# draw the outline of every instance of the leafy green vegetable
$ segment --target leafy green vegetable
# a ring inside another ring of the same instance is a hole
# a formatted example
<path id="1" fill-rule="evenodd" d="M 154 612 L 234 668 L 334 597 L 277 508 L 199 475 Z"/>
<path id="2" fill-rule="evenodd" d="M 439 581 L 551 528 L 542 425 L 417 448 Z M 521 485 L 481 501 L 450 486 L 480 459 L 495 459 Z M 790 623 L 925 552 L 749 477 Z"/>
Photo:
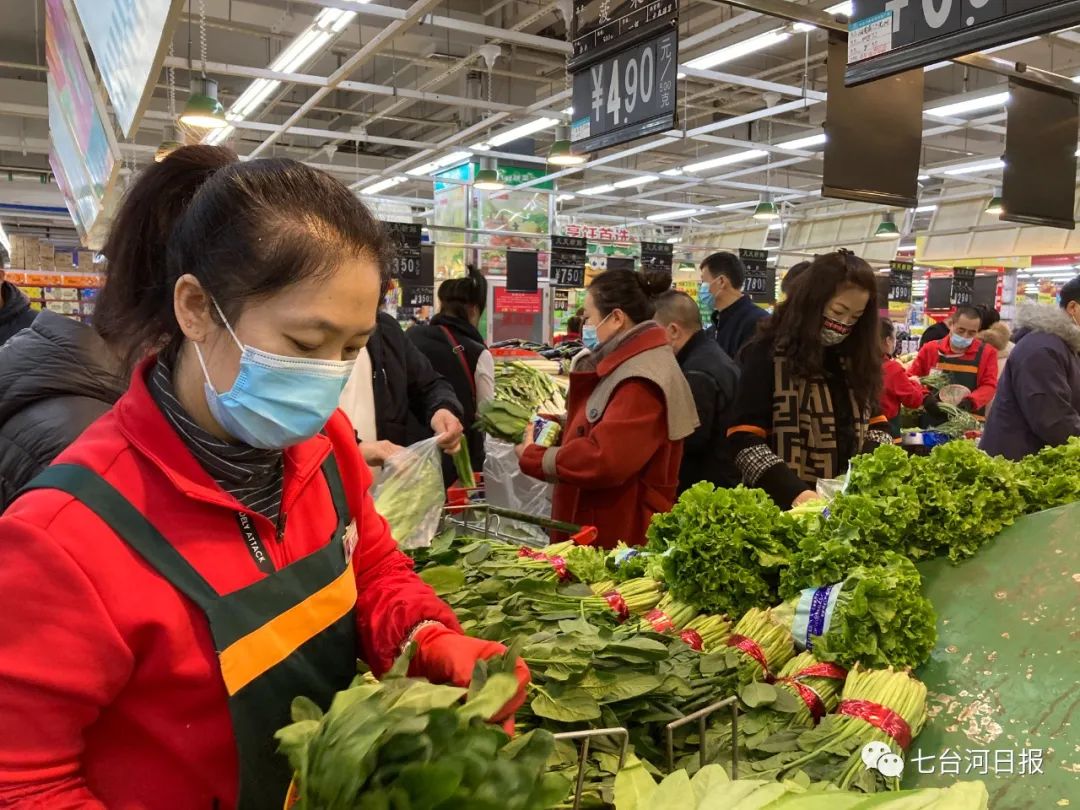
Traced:
<path id="1" fill-rule="evenodd" d="M 780 568 L 787 564 L 789 552 L 773 534 L 781 513 L 763 491 L 743 488 L 719 489 L 703 481 L 685 491 L 670 512 L 655 515 L 648 530 L 649 550 L 663 554 L 665 580 L 675 597 L 704 611 L 725 614 L 740 614 L 750 607 L 769 604 L 775 600 Z"/>
<path id="2" fill-rule="evenodd" d="M 476 482 L 473 471 L 467 441 L 462 439 L 459 449 L 453 456 L 453 460 L 458 477 L 458 481 L 461 486 L 467 489 L 471 489 L 476 487 Z"/>
<path id="3" fill-rule="evenodd" d="M 1071 437 L 1066 444 L 1054 447 L 1047 447 L 1036 454 L 1024 458 L 1018 465 L 1021 478 L 1020 485 L 1028 513 L 1055 507 L 1080 500 L 1080 437 Z"/>

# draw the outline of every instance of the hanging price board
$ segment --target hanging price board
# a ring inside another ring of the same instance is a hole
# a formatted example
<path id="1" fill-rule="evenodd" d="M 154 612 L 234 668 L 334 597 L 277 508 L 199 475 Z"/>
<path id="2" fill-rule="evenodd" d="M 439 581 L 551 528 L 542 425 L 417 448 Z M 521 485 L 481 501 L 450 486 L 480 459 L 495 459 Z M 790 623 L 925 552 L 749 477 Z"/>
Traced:
<path id="1" fill-rule="evenodd" d="M 768 266 L 768 251 L 739 248 L 739 256 L 746 269 L 743 291 L 753 302 L 770 304 L 775 303 L 776 295 L 776 270 Z"/>
<path id="2" fill-rule="evenodd" d="M 413 281 L 417 282 L 421 280 L 421 225 L 412 223 L 386 222 L 382 224 L 395 245 L 390 267 L 392 277 L 403 282 Z"/>
<path id="3" fill-rule="evenodd" d="M 912 285 L 914 270 L 914 264 L 910 262 L 896 261 L 891 261 L 890 264 L 888 301 L 892 302 L 905 303 L 912 303 Z"/>
<path id="4" fill-rule="evenodd" d="M 571 140 L 577 151 L 588 152 L 622 143 L 655 132 L 661 132 L 674 128 L 676 119 L 678 28 L 673 29 L 614 54 L 573 74 L 573 108 L 576 114 L 571 127 Z"/>
<path id="5" fill-rule="evenodd" d="M 402 307 L 419 308 L 426 306 L 434 306 L 434 287 L 425 285 L 424 286 L 402 285 Z"/>
<path id="6" fill-rule="evenodd" d="M 650 269 L 661 270 L 671 273 L 673 262 L 673 245 L 668 243 L 643 242 L 641 244 L 641 266 L 642 270 Z"/>
<path id="7" fill-rule="evenodd" d="M 950 302 L 953 307 L 972 306 L 974 301 L 976 268 L 954 268 L 953 273 L 950 297 Z"/>
<path id="8" fill-rule="evenodd" d="M 574 71 L 600 60 L 605 56 L 677 25 L 679 0 L 625 0 L 612 8 L 612 0 L 574 0 L 570 34 L 573 50 L 567 64 L 568 70 Z"/>
<path id="9" fill-rule="evenodd" d="M 551 242 L 550 279 L 552 286 L 570 288 L 579 288 L 585 286 L 585 267 L 587 259 L 587 239 L 556 235 L 552 235 Z"/>

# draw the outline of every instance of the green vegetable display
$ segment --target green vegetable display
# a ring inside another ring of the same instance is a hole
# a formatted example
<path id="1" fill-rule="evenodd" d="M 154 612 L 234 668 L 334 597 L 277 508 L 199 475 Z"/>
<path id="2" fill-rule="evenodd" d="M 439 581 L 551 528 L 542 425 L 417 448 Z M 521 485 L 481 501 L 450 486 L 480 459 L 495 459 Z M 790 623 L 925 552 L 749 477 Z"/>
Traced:
<path id="1" fill-rule="evenodd" d="M 744 488 L 718 489 L 708 482 L 701 482 L 684 492 L 670 512 L 655 515 L 647 532 L 649 550 L 663 554 L 664 578 L 675 597 L 704 611 L 722 614 L 739 615 L 749 608 L 775 602 L 780 568 L 787 563 L 789 552 L 773 532 L 782 514 L 763 491 Z"/>
<path id="2" fill-rule="evenodd" d="M 1025 511 L 1029 513 L 1059 506 L 1080 500 L 1080 437 L 1073 437 L 1064 445 L 1045 448 L 1038 453 L 1024 458 L 1019 464 L 1021 479 L 1021 492 L 1026 504 Z"/>
<path id="3" fill-rule="evenodd" d="M 477 409 L 478 417 L 476 426 L 496 439 L 515 444 L 523 441 L 525 431 L 536 412 L 513 402 L 496 399 L 491 399 L 480 403 Z"/>
<path id="4" fill-rule="evenodd" d="M 551 410 L 561 410 L 560 391 L 551 377 L 542 371 L 526 363 L 519 361 L 511 361 L 497 363 L 495 374 L 495 398 L 500 401 L 515 403 L 534 414 L 548 406 Z"/>
<path id="5" fill-rule="evenodd" d="M 476 680 L 483 684 L 468 690 L 402 677 L 408 663 L 406 658 L 381 682 L 359 679 L 352 687 L 336 695 L 326 715 L 311 701 L 299 696 L 292 706 L 293 724 L 280 730 L 276 736 L 298 779 L 298 810 L 461 810 L 540 810 L 556 806 L 569 792 L 569 783 L 559 776 L 545 773 L 547 761 L 555 749 L 552 735 L 540 730 L 511 741 L 501 729 L 485 721 L 509 701 L 518 688 L 515 676 L 501 672 Z"/>

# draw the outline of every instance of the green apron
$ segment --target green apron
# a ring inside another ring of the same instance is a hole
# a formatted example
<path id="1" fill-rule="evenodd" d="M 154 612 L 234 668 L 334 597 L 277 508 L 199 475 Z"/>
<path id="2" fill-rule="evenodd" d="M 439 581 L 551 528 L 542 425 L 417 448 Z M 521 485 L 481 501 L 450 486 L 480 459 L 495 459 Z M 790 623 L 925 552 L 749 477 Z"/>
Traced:
<path id="1" fill-rule="evenodd" d="M 337 516 L 337 526 L 325 547 L 231 594 L 219 595 L 131 503 L 103 478 L 79 464 L 50 466 L 25 489 L 56 489 L 70 494 L 96 514 L 158 573 L 206 614 L 229 697 L 228 703 L 238 750 L 239 774 L 238 810 L 261 810 L 282 808 L 291 776 L 286 758 L 276 752 L 275 732 L 289 723 L 292 698 L 303 694 L 325 709 L 336 692 L 348 687 L 356 673 L 355 579 L 342 544 L 350 513 L 339 471 L 332 455 L 322 465 Z"/>

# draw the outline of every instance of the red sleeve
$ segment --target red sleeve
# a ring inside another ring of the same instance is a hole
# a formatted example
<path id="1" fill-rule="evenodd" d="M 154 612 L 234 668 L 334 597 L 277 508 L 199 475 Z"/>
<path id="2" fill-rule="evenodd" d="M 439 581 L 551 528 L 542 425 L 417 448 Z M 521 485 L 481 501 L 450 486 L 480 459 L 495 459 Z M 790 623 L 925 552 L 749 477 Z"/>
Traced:
<path id="1" fill-rule="evenodd" d="M 897 401 L 909 408 L 917 408 L 922 406 L 927 392 L 920 383 L 909 374 L 900 363 L 894 360 L 886 364 L 886 373 L 884 383 L 892 397 Z"/>
<path id="2" fill-rule="evenodd" d="M 984 344 L 978 371 L 978 384 L 975 390 L 971 393 L 970 398 L 978 410 L 992 401 L 996 393 L 998 382 L 998 362 L 997 351 L 988 344 Z"/>
<path id="3" fill-rule="evenodd" d="M 666 403 L 662 393 L 655 384 L 637 379 L 630 379 L 620 384 L 615 390 L 602 417 L 587 436 L 573 438 L 559 447 L 549 449 L 534 445 L 527 446 L 521 459 L 521 468 L 527 475 L 543 480 L 548 478 L 544 471 L 543 461 L 546 453 L 553 453 L 556 480 L 584 489 L 604 489 L 624 484 L 643 469 L 648 461 L 668 438 Z"/>
<path id="4" fill-rule="evenodd" d="M 434 620 L 460 632 L 460 626 L 451 608 L 435 595 L 434 591 L 415 574 L 411 559 L 398 549 L 386 522 L 375 510 L 369 491 L 372 480 L 370 471 L 359 455 L 348 420 L 339 411 L 326 426 L 345 485 L 351 512 L 357 522 L 358 538 L 352 561 L 358 589 L 357 622 L 361 650 L 364 660 L 378 676 L 389 668 L 412 629 L 424 620 Z"/>
<path id="5" fill-rule="evenodd" d="M 919 352 L 916 358 L 913 362 L 909 370 L 910 374 L 917 378 L 927 376 L 933 369 L 937 363 L 938 357 L 938 350 L 937 341 L 932 341 L 924 346 Z"/>
<path id="6" fill-rule="evenodd" d="M 15 517 L 0 519 L 0 592 L 3 596 L 3 608 L 0 612 L 0 715 L 4 720 L 0 743 L 0 808 L 67 810 L 104 810 L 104 805 L 92 795 L 81 772 L 85 730 L 96 721 L 102 708 L 111 703 L 131 674 L 134 659 L 90 580 L 69 554 L 45 532 Z"/>

